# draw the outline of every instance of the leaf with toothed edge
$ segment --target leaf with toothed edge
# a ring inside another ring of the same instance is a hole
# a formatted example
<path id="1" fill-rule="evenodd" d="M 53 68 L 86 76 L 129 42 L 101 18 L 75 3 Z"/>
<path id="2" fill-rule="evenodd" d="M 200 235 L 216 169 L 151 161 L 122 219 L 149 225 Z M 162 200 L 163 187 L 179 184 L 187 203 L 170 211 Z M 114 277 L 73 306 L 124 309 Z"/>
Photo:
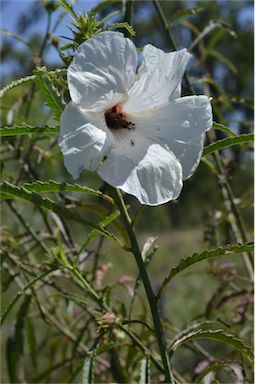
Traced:
<path id="1" fill-rule="evenodd" d="M 10 127 L 4 127 L 0 129 L 0 137 L 17 136 L 23 135 L 48 134 L 58 134 L 59 130 L 59 127 L 50 126 L 38 127 L 34 127 L 27 125 L 23 125 L 21 126 L 16 126 L 12 128 Z"/>
<path id="2" fill-rule="evenodd" d="M 187 258 L 182 258 L 177 266 L 172 268 L 172 269 L 168 275 L 164 280 L 159 290 L 157 297 L 159 300 L 162 295 L 163 291 L 175 275 L 176 275 L 180 272 L 193 265 L 201 261 L 221 256 L 233 254 L 238 254 L 244 252 L 252 252 L 254 247 L 254 243 L 246 243 L 244 244 L 228 245 L 228 246 L 216 248 L 216 249 L 207 250 L 203 252 L 199 253 L 195 253 Z"/>
<path id="3" fill-rule="evenodd" d="M 95 190 L 91 188 L 85 186 L 81 186 L 77 184 L 71 184 L 64 182 L 58 182 L 53 180 L 49 180 L 48 182 L 41 181 L 39 180 L 32 183 L 26 183 L 22 186 L 26 189 L 32 192 L 40 193 L 43 192 L 58 192 L 63 191 L 74 192 L 78 192 L 85 193 L 92 196 L 100 197 L 112 204 L 113 203 L 113 199 L 109 196 L 105 194 L 98 190 Z"/>
<path id="4" fill-rule="evenodd" d="M 45 99 L 48 106 L 52 111 L 54 115 L 55 119 L 59 121 L 61 115 L 65 107 L 65 103 L 64 103 L 63 99 L 58 90 L 53 84 L 53 83 L 52 79 L 50 79 L 47 71 L 43 69 L 39 70 L 34 71 L 35 75 L 35 82 L 37 86 L 41 91 L 43 96 Z"/>
<path id="5" fill-rule="evenodd" d="M 237 338 L 233 335 L 228 333 L 221 329 L 215 330 L 202 330 L 200 329 L 193 332 L 191 332 L 176 340 L 169 346 L 170 355 L 173 355 L 177 348 L 181 346 L 184 343 L 196 339 L 207 339 L 222 342 L 231 346 L 236 349 L 243 354 L 252 362 L 254 357 L 253 350 L 252 348 L 244 344 L 243 341 Z"/>

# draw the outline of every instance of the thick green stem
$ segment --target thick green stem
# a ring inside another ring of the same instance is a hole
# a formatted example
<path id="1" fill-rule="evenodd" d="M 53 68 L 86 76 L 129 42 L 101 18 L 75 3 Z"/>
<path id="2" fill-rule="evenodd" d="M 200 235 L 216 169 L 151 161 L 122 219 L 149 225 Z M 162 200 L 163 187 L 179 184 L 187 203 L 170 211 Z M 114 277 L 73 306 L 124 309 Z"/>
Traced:
<path id="1" fill-rule="evenodd" d="M 139 247 L 134 230 L 132 225 L 132 221 L 128 213 L 121 193 L 118 189 L 114 189 L 116 203 L 119 208 L 125 226 L 128 234 L 132 250 L 136 260 L 144 286 L 150 307 L 154 325 L 156 338 L 157 338 L 159 348 L 164 368 L 165 378 L 166 383 L 175 383 L 174 378 L 171 367 L 164 335 L 160 319 L 157 301 L 153 291 L 147 271 L 143 261 Z"/>

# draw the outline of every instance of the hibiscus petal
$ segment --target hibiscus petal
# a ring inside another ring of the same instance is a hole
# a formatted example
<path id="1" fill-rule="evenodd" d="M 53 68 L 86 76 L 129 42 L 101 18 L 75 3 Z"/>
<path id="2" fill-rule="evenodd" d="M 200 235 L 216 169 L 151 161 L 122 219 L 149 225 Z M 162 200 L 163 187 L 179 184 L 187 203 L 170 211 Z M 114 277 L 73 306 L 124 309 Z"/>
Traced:
<path id="1" fill-rule="evenodd" d="M 212 127 L 212 110 L 209 98 L 205 96 L 187 96 L 172 101 L 167 105 L 152 111 L 148 111 L 141 114 L 133 115 L 133 119 L 140 134 L 149 136 L 153 140 L 159 143 L 165 143 L 175 155 L 182 165 L 183 175 L 184 180 L 190 177 L 194 172 L 199 163 L 203 149 L 204 133 Z"/>
<path id="2" fill-rule="evenodd" d="M 120 101 L 127 90 L 134 81 L 137 64 L 137 55 L 135 46 L 131 40 L 125 37 L 121 32 L 103 32 L 88 40 L 81 44 L 77 49 L 73 60 L 68 69 L 68 82 L 71 98 L 74 103 L 79 104 L 85 109 L 94 110 L 102 110 Z"/>
<path id="3" fill-rule="evenodd" d="M 67 170 L 76 180 L 79 177 L 80 173 L 83 169 L 92 170 L 92 171 L 96 170 L 100 162 L 112 147 L 114 142 L 111 132 L 108 129 L 105 124 L 103 115 L 95 112 L 86 112 L 71 102 L 66 107 L 61 117 L 60 128 L 60 132 L 58 142 L 64 157 L 64 163 Z"/>
<path id="4" fill-rule="evenodd" d="M 179 196 L 182 186 L 182 170 L 180 164 L 174 155 L 167 147 L 163 148 L 161 145 L 152 143 L 151 141 L 135 134 L 129 143 L 126 139 L 118 141 L 114 149 L 108 154 L 107 159 L 97 170 L 98 174 L 107 182 L 111 185 L 117 187 L 130 194 L 135 196 L 142 204 L 151 205 L 158 205 L 177 198 Z M 127 137 L 131 137 L 132 133 L 128 133 Z"/>
<path id="5" fill-rule="evenodd" d="M 143 50 L 143 58 L 142 63 L 138 71 L 138 78 L 128 92 L 128 99 L 125 105 L 125 110 L 130 113 L 140 112 L 155 108 L 165 104 L 181 95 L 181 82 L 187 63 L 192 56 L 184 49 L 175 52 L 167 53 L 151 45 L 146 45 Z"/>

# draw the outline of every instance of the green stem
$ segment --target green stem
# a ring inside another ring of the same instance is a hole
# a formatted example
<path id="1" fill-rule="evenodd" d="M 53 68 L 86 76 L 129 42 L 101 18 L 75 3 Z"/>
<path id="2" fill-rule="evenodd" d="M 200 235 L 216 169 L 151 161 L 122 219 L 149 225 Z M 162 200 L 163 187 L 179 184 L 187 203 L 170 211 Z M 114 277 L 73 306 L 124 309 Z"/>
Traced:
<path id="1" fill-rule="evenodd" d="M 154 325 L 155 333 L 158 343 L 163 365 L 164 366 L 165 380 L 168 383 L 175 383 L 174 377 L 172 371 L 168 354 L 167 349 L 165 338 L 162 327 L 159 314 L 158 308 L 157 301 L 152 288 L 148 274 L 142 258 L 136 236 L 132 225 L 132 221 L 128 213 L 121 193 L 118 189 L 114 189 L 116 203 L 119 208 L 125 226 L 128 234 L 132 249 L 134 255 L 142 278 L 147 297 L 150 307 Z"/>

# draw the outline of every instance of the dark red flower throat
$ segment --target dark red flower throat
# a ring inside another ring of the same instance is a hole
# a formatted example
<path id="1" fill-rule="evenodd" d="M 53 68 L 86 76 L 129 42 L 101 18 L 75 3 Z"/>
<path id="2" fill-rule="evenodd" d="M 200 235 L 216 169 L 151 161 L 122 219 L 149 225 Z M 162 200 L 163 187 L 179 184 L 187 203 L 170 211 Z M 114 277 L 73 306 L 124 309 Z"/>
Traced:
<path id="1" fill-rule="evenodd" d="M 128 121 L 126 116 L 121 106 L 119 105 L 115 105 L 105 111 L 105 120 L 107 125 L 109 129 L 114 130 L 123 129 L 127 129 L 129 130 L 134 128 L 135 124 L 131 122 Z"/>

